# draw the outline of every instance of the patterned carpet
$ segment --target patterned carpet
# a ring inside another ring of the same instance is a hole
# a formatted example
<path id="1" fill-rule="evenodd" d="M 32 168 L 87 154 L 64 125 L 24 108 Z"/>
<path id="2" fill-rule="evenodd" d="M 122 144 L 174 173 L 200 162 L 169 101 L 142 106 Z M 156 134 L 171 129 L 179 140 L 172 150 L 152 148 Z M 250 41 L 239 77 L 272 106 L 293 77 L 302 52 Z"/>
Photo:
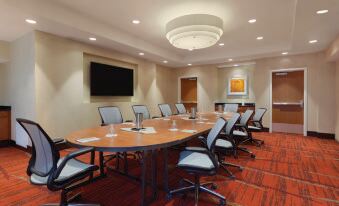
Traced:
<path id="1" fill-rule="evenodd" d="M 258 157 L 254 160 L 242 152 L 239 158 L 227 157 L 226 160 L 243 166 L 244 170 L 240 172 L 235 169 L 230 169 L 236 176 L 236 180 L 230 180 L 221 168 L 217 176 L 204 178 L 203 181 L 212 179 L 218 186 L 217 191 L 226 197 L 228 205 L 256 206 L 289 205 L 305 206 L 320 205 L 339 205 L 339 144 L 333 140 L 328 140 L 311 137 L 305 137 L 297 135 L 274 133 L 275 134 L 261 133 L 254 136 L 264 140 L 265 144 L 261 147 L 246 145 Z M 45 187 L 30 185 L 25 172 L 30 155 L 13 147 L 0 148 L 0 205 L 41 205 L 45 203 L 58 202 L 59 198 L 59 192 L 51 192 Z M 83 202 L 99 203 L 103 205 L 115 205 L 119 206 L 128 205 L 139 205 L 140 194 L 139 183 L 122 176 L 108 172 L 107 178 L 98 181 L 82 189 Z M 170 189 L 179 187 L 179 179 L 183 177 L 192 178 L 174 166 L 178 157 L 178 152 L 170 150 L 169 154 L 170 160 Z M 178 196 L 169 201 L 166 200 L 164 192 L 160 191 L 157 200 L 150 204 L 156 206 L 169 205 L 193 205 L 193 196 L 189 195 L 184 199 Z M 199 205 L 217 205 L 218 201 L 203 192 L 200 196 Z M 131 173 L 138 175 L 140 170 L 136 160 L 130 160 Z M 159 172 L 158 179 L 159 189 L 162 185 L 162 164 L 157 166 Z M 67 149 L 62 154 L 63 156 L 71 150 Z M 158 163 L 161 163 L 162 156 L 160 154 Z"/>

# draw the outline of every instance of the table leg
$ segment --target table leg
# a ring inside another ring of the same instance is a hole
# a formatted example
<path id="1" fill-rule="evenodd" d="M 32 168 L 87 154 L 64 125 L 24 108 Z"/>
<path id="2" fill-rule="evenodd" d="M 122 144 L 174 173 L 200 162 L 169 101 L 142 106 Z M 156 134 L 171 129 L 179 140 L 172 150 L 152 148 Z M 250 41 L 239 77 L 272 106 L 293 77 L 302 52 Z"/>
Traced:
<path id="1" fill-rule="evenodd" d="M 100 172 L 100 176 L 105 176 L 104 167 L 104 159 L 103 152 L 99 152 L 99 162 Z"/>
<path id="2" fill-rule="evenodd" d="M 152 150 L 152 181 L 151 179 L 152 185 L 152 197 L 154 201 L 157 197 L 157 150 Z"/>
<path id="3" fill-rule="evenodd" d="M 124 172 L 127 176 L 128 174 L 128 164 L 127 153 L 125 152 L 123 153 L 124 163 Z"/>
<path id="4" fill-rule="evenodd" d="M 163 148 L 163 154 L 164 168 L 164 172 L 163 181 L 165 193 L 168 194 L 169 192 L 168 176 L 168 150 L 167 148 Z"/>
<path id="5" fill-rule="evenodd" d="M 146 176 L 147 160 L 147 156 L 148 150 L 147 152 L 146 150 L 142 152 L 141 169 L 142 167 L 141 182 L 141 205 L 143 206 L 147 204 L 146 201 L 146 188 L 147 190 L 146 186 L 147 186 L 146 180 Z"/>

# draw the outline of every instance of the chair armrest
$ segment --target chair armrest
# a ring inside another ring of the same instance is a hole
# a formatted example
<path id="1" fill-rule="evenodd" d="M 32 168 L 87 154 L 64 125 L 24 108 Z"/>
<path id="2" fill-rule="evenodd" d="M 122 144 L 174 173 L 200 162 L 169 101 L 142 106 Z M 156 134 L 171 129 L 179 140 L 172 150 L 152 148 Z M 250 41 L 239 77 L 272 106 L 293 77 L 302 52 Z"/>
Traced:
<path id="1" fill-rule="evenodd" d="M 206 147 L 207 143 L 207 141 L 205 137 L 201 136 L 198 137 L 198 138 L 201 142 L 203 145 L 204 146 Z"/>
<path id="2" fill-rule="evenodd" d="M 56 144 L 64 143 L 66 141 L 62 138 L 55 138 L 51 140 L 55 143 L 53 144 Z"/>
<path id="3" fill-rule="evenodd" d="M 187 147 L 183 150 L 197 152 L 202 152 L 204 153 L 208 150 L 206 148 L 200 147 Z"/>
<path id="4" fill-rule="evenodd" d="M 83 148 L 70 153 L 64 157 L 63 161 L 60 164 L 57 168 L 56 172 L 54 174 L 54 179 L 58 178 L 58 177 L 68 161 L 82 155 L 89 153 L 89 152 L 94 153 L 95 149 L 92 147 L 85 147 L 87 148 Z"/>

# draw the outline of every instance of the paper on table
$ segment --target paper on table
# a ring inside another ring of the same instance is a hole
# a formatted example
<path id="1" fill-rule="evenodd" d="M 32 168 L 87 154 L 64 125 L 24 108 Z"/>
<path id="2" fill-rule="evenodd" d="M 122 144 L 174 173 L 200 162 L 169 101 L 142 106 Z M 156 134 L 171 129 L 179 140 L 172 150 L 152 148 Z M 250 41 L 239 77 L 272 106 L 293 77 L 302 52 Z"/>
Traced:
<path id="1" fill-rule="evenodd" d="M 190 133 L 196 133 L 197 131 L 198 130 L 193 130 L 183 129 L 185 130 L 181 130 L 181 132 Z"/>
<path id="2" fill-rule="evenodd" d="M 214 126 L 215 122 L 206 122 L 206 124 L 213 124 Z"/>
<path id="3" fill-rule="evenodd" d="M 95 141 L 97 141 L 101 139 L 97 137 L 88 137 L 90 138 L 85 138 L 77 139 L 76 141 L 81 143 L 85 143 Z"/>
<path id="4" fill-rule="evenodd" d="M 152 134 L 157 132 L 155 131 L 154 127 L 146 127 L 143 129 L 138 131 L 134 130 L 131 129 L 133 128 L 120 128 L 121 130 L 131 132 L 138 132 L 146 134 Z"/>

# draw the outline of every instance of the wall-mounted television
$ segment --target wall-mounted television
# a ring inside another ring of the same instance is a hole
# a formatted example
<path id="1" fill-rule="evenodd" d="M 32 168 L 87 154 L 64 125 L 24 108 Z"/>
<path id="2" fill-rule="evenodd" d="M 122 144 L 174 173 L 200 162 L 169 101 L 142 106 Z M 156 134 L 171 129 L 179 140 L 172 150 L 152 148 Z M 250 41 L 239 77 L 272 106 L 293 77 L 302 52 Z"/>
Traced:
<path id="1" fill-rule="evenodd" d="M 126 68 L 109 65 L 94 62 L 90 62 L 90 92 L 91 96 L 134 96 L 134 70 Z"/>

